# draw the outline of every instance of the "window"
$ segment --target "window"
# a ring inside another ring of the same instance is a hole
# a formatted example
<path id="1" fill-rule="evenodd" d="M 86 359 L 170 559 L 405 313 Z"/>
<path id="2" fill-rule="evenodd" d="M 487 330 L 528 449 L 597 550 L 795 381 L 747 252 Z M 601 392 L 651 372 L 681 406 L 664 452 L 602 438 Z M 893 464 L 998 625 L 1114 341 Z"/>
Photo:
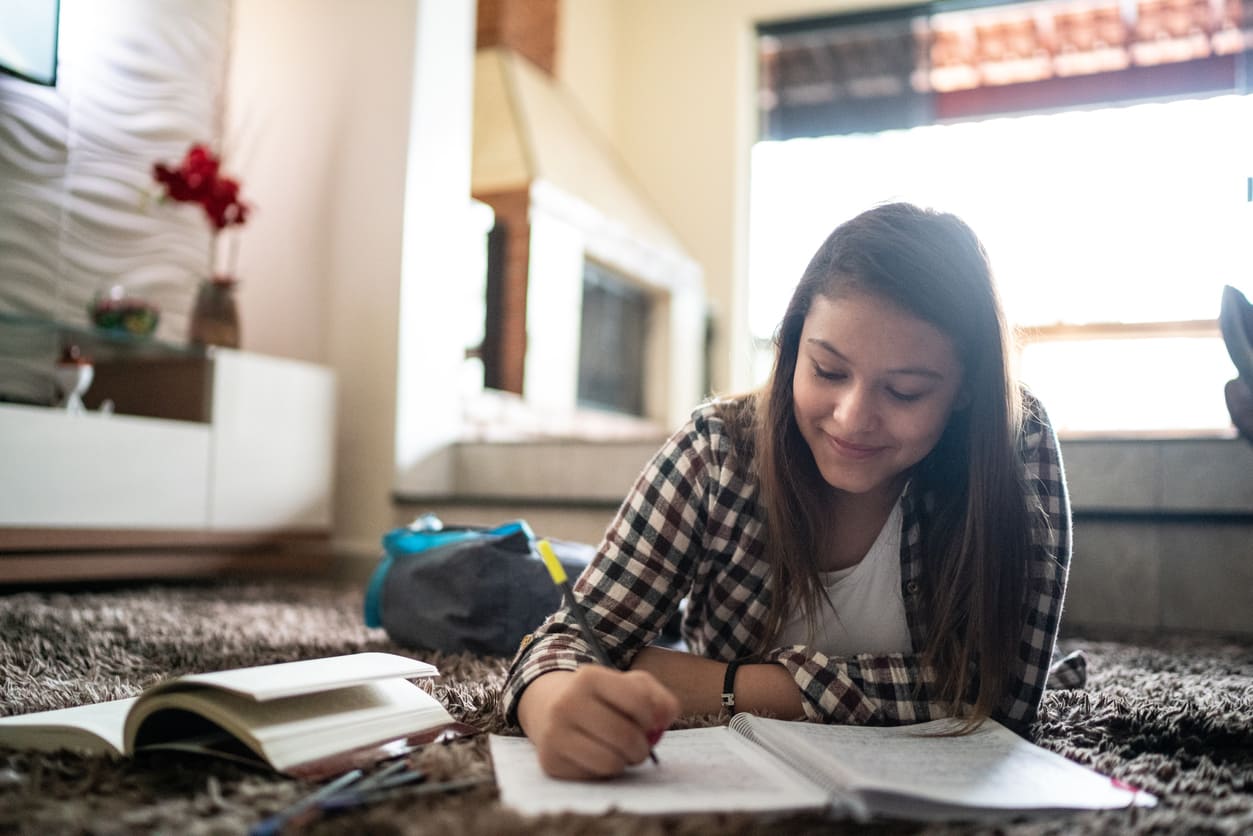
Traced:
<path id="1" fill-rule="evenodd" d="M 59 0 L 0 0 L 0 71 L 41 85 L 55 86 L 57 81 L 57 51 L 59 20 Z"/>
<path id="2" fill-rule="evenodd" d="M 857 88 L 880 102 L 870 126 L 827 136 L 762 141 L 753 149 L 749 271 L 750 328 L 757 346 L 755 373 L 763 380 L 771 360 L 769 338 L 809 256 L 833 226 L 878 202 L 901 199 L 952 211 L 970 223 L 989 251 L 1009 317 L 1023 336 L 1019 373 L 1044 400 L 1060 430 L 1069 434 L 1219 432 L 1229 428 L 1221 384 L 1234 374 L 1215 323 L 1224 283 L 1250 290 L 1249 240 L 1253 239 L 1249 139 L 1253 134 L 1253 95 L 1215 94 L 1233 83 L 1214 76 L 1183 97 L 996 115 L 978 111 L 1022 100 L 1003 91 L 1015 87 L 1030 101 L 1043 81 L 1064 81 L 1057 68 L 1078 67 L 1108 74 L 1136 67 L 1132 34 L 1118 45 L 1121 57 L 1105 52 L 1087 62 L 1074 50 L 1052 56 L 1029 45 L 996 73 L 956 71 L 952 45 L 912 52 L 896 46 L 897 63 L 879 66 L 879 84 L 841 82 L 827 109 L 858 112 Z M 955 12 L 920 19 L 915 11 L 909 31 L 926 46 L 944 45 L 937 30 L 976 31 L 997 9 L 971 10 L 975 24 Z M 1079 6 L 1035 3 L 1002 8 L 1037 21 Z M 805 128 L 824 122 L 815 81 L 809 78 Z M 802 122 L 766 119 L 767 133 L 785 136 Z M 788 87 L 764 98 L 768 110 L 786 110 Z M 780 85 L 778 38 L 770 34 L 766 50 L 776 64 L 775 85 Z M 1161 45 L 1141 68 L 1161 68 Z M 1208 47 L 1207 59 L 1233 57 Z M 941 73 L 935 54 L 951 56 Z M 859 18 L 855 28 L 864 33 L 871 24 Z M 965 109 L 959 119 L 936 115 Z M 964 94 L 960 107 L 944 97 Z"/>

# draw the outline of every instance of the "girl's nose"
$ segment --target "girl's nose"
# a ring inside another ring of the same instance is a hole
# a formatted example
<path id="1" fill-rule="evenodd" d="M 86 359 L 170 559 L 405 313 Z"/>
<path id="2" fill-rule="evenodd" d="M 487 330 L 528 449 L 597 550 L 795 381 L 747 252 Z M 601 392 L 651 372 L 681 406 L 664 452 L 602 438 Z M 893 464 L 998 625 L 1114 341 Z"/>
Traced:
<path id="1" fill-rule="evenodd" d="M 873 395 L 866 387 L 857 384 L 847 387 L 834 407 L 834 417 L 845 432 L 856 433 L 873 429 L 877 419 L 877 412 Z"/>

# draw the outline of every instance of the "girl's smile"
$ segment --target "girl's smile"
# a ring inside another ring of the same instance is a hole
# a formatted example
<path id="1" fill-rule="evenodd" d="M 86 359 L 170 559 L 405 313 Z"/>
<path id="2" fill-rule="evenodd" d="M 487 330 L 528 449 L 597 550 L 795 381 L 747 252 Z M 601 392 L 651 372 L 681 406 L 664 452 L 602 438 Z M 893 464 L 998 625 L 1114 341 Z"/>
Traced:
<path id="1" fill-rule="evenodd" d="M 863 460 L 874 456 L 887 449 L 886 446 L 878 445 L 856 444 L 834 436 L 827 436 L 832 446 L 838 454 L 854 460 Z"/>

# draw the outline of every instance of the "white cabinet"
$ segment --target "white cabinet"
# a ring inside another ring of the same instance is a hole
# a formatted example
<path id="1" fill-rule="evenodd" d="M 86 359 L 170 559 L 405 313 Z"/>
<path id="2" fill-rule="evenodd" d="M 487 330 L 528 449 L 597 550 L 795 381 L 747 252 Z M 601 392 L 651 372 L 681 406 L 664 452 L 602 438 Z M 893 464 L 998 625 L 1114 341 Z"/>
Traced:
<path id="1" fill-rule="evenodd" d="M 147 528 L 203 528 L 207 523 L 211 431 L 209 425 L 120 415 L 105 416 L 98 413 L 70 414 L 63 410 L 40 407 L 0 404 L 0 526 L 26 527 Z"/>
<path id="2" fill-rule="evenodd" d="M 237 536 L 267 532 L 330 532 L 333 475 L 335 383 L 332 371 L 312 364 L 215 348 L 197 361 L 207 366 L 200 379 L 207 382 L 205 420 L 177 420 L 93 411 L 75 414 L 52 408 L 0 403 L 0 551 L 20 550 L 32 540 L 56 542 L 58 534 L 75 529 L 122 533 L 184 532 L 198 543 L 211 542 L 213 532 Z M 160 399 L 160 385 L 142 397 Z M 124 362 L 112 371 L 126 377 Z M 125 384 L 129 386 L 142 374 L 136 371 Z M 161 414 L 159 402 L 147 414 Z"/>
<path id="3" fill-rule="evenodd" d="M 237 352 L 217 352 L 214 362 L 207 526 L 212 529 L 240 530 L 276 528 L 330 528 L 335 418 L 334 374 L 322 367 Z"/>

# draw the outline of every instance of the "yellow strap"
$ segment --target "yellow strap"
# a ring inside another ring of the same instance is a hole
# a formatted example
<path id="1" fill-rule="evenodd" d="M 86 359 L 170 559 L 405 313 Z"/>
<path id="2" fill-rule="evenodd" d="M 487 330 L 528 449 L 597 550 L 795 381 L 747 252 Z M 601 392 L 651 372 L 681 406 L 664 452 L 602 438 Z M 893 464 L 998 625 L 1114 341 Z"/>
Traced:
<path id="1" fill-rule="evenodd" d="M 567 576 L 563 567 L 546 538 L 537 541 L 536 545 L 547 569 L 555 584 L 561 585 L 567 581 Z"/>

